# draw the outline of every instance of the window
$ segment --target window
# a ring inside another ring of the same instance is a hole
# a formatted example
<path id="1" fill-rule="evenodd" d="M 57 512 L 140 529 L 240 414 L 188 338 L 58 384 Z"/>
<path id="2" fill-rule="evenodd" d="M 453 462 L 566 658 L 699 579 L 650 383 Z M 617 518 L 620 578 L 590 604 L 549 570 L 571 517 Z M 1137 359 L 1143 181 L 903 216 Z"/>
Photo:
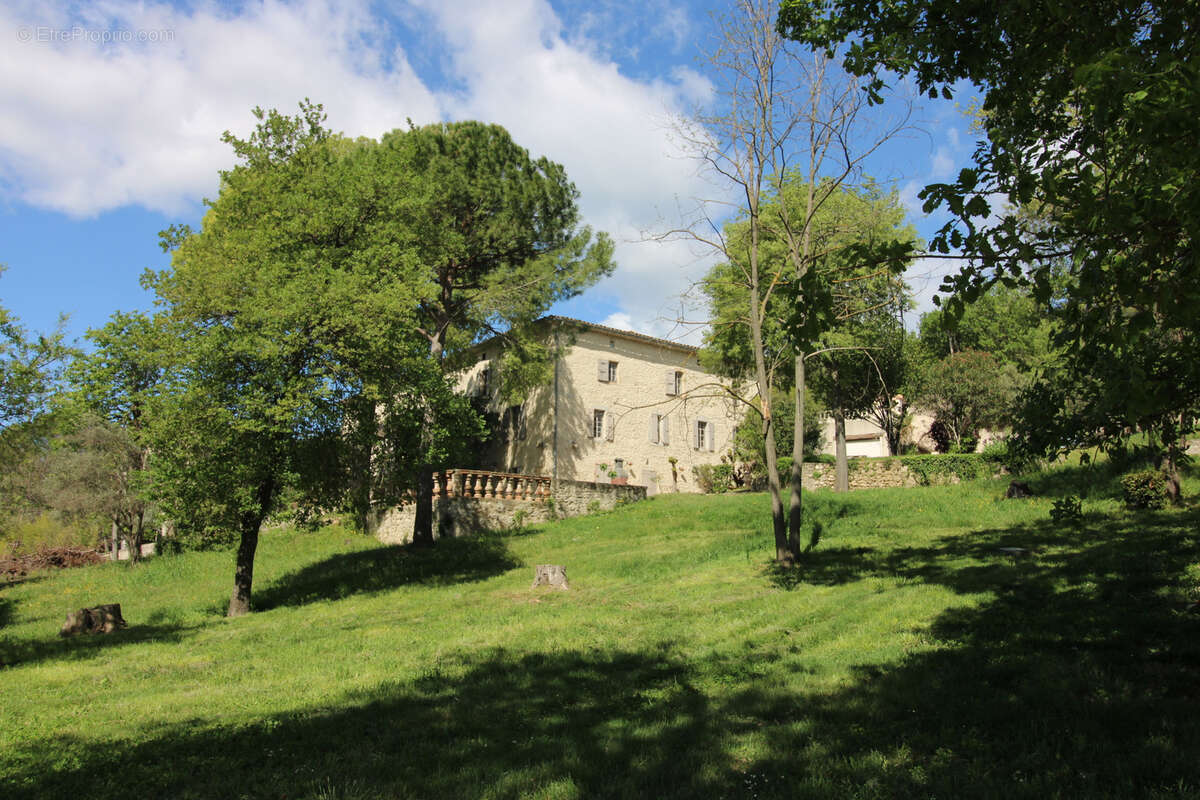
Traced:
<path id="1" fill-rule="evenodd" d="M 674 395 L 678 396 L 683 393 L 682 385 L 683 381 L 683 373 L 677 370 L 674 374 Z"/>
<path id="2" fill-rule="evenodd" d="M 680 396 L 683 392 L 683 371 L 670 370 L 665 373 L 665 393 L 670 396 Z"/>
<path id="3" fill-rule="evenodd" d="M 716 430 L 714 422 L 707 420 L 697 420 L 694 424 L 694 447 L 699 450 L 715 451 Z"/>
<path id="4" fill-rule="evenodd" d="M 495 384 L 495 377 L 493 369 L 490 365 L 479 371 L 479 374 L 476 385 L 476 396 L 483 397 L 489 396 Z"/>
<path id="5" fill-rule="evenodd" d="M 695 423 L 695 448 L 701 450 L 706 449 L 706 443 L 708 432 L 708 423 L 702 420 Z"/>
<path id="6" fill-rule="evenodd" d="M 667 415 L 664 414 L 652 413 L 649 418 L 648 431 L 648 438 L 649 442 L 657 444 L 665 445 L 669 444 L 669 424 Z"/>
<path id="7" fill-rule="evenodd" d="M 613 383 L 617 381 L 617 361 L 599 360 L 597 368 L 597 377 L 600 382 Z"/>
<path id="8" fill-rule="evenodd" d="M 615 415 L 611 409 L 594 409 L 591 433 L 593 438 L 598 440 L 603 439 L 609 441 L 614 441 Z"/>

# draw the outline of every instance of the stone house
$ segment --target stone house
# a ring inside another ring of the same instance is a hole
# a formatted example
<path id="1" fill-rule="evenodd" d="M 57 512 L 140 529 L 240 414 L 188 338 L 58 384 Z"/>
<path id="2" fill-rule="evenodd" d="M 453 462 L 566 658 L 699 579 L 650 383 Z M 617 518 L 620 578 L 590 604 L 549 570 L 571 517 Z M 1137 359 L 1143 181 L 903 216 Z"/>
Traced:
<path id="1" fill-rule="evenodd" d="M 503 343 L 493 339 L 478 345 L 479 360 L 460 375 L 460 390 L 479 398 L 499 427 L 482 459 L 482 467 L 503 472 L 548 476 L 561 480 L 611 482 L 646 487 L 648 493 L 698 491 L 692 469 L 699 464 L 717 464 L 730 449 L 734 427 L 745 414 L 745 406 L 730 396 L 719 379 L 700 368 L 696 348 L 671 341 L 563 317 L 551 316 L 538 320 L 548 343 L 556 342 L 563 348 L 548 385 L 536 387 L 521 404 L 508 406 L 494 393 Z"/>

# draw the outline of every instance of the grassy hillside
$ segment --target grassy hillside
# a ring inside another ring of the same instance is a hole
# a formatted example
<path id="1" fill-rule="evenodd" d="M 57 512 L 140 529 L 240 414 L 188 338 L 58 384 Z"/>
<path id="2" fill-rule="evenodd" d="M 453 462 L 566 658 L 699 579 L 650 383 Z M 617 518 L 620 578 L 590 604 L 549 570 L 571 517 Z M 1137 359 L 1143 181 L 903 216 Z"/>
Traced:
<path id="1" fill-rule="evenodd" d="M 228 551 L 163 557 L 135 569 L 113 564 L 43 575 L 0 589 L 0 797 L 27 797 L 1002 797 L 1200 796 L 1200 612 L 1200 553 L 1195 509 L 1133 516 L 1118 510 L 1110 485 L 1096 485 L 1079 527 L 1050 523 L 1051 497 L 1006 502 L 1001 482 L 809 497 L 810 517 L 822 522 L 822 540 L 796 571 L 770 569 L 765 495 L 665 496 L 603 516 L 570 520 L 510 535 L 440 543 L 429 551 L 388 548 L 340 530 L 268 533 L 261 544 L 256 579 L 258 613 L 231 622 L 222 618 L 233 571 Z M 110 636 L 61 641 L 54 635 L 67 609 L 119 601 L 131 628 Z M 566 564 L 571 591 L 530 591 L 533 565 Z M 1042 478 L 1038 487 L 1061 492 L 1079 477 L 1063 473 Z"/>

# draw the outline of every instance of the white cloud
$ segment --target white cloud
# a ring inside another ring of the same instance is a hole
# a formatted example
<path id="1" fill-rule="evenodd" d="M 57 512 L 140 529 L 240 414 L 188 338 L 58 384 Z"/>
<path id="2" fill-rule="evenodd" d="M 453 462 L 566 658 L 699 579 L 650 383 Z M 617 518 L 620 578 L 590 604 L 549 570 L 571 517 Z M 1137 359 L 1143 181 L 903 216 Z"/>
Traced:
<path id="1" fill-rule="evenodd" d="M 254 123 L 248 112 L 255 105 L 292 111 L 304 96 L 325 103 L 331 126 L 355 135 L 376 135 L 404 124 L 406 116 L 429 121 L 439 116 L 438 101 L 417 77 L 401 53 L 382 52 L 380 30 L 361 4 L 336 5 L 322 0 L 288 4 L 264 0 L 233 16 L 213 6 L 189 12 L 164 6 L 136 4 L 94 7 L 85 18 L 69 17 L 64 8 L 36 5 L 0 10 L 0 31 L 15 38 L 27 33 L 32 39 L 0 47 L 0 104 L 7 110 L 0 121 L 0 166 L 7 177 L 9 193 L 30 204 L 84 217 L 132 203 L 172 214 L 217 189 L 217 170 L 232 164 L 231 151 L 217 138 L 224 129 L 246 134 Z M 156 37 L 152 42 L 110 43 L 88 40 L 121 31 Z M 78 38 L 54 42 L 58 31 Z"/>
<path id="2" fill-rule="evenodd" d="M 683 243 L 644 243 L 643 231 L 678 226 L 678 207 L 714 193 L 669 136 L 670 116 L 712 97 L 713 85 L 697 71 L 679 66 L 652 80 L 640 80 L 623 73 L 603 45 L 603 29 L 588 38 L 568 29 L 546 0 L 441 2 L 416 0 L 394 12 L 421 37 L 421 53 L 431 54 L 447 85 L 427 86 L 409 62 L 419 56 L 396 48 L 395 38 L 365 0 L 297 0 L 251 0 L 234 13 L 214 2 L 188 11 L 156 3 L 98 3 L 81 13 L 69 5 L 10 5 L 0 10 L 0 36 L 33 29 L 160 32 L 153 42 L 17 41 L 0 48 L 0 189 L 9 199 L 82 217 L 131 204 L 176 215 L 194 209 L 198 198 L 217 193 L 217 170 L 233 165 L 232 152 L 218 137 L 226 128 L 245 136 L 254 126 L 249 111 L 254 105 L 293 112 L 304 96 L 325 104 L 332 129 L 375 137 L 412 119 L 419 124 L 442 119 L 474 118 L 503 124 L 520 144 L 563 164 L 580 191 L 584 220 L 617 240 L 617 273 L 590 292 L 618 307 L 629 327 L 661 335 L 679 334 L 680 297 L 713 260 Z M 673 13 L 660 21 L 677 41 L 689 31 L 688 18 Z"/>
<path id="3" fill-rule="evenodd" d="M 905 278 L 912 290 L 916 307 L 916 312 L 908 327 L 912 327 L 922 314 L 934 310 L 933 297 L 938 294 L 938 289 L 944 277 L 957 271 L 959 262 L 952 259 L 936 258 L 923 258 L 918 260 L 905 272 Z"/>

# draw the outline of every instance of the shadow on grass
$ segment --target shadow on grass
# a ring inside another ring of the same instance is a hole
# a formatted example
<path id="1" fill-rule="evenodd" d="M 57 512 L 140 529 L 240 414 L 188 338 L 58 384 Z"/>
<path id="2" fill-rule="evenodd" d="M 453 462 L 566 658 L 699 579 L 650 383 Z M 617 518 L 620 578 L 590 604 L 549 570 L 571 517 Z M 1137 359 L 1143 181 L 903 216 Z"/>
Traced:
<path id="1" fill-rule="evenodd" d="M 897 664 L 858 665 L 853 682 L 843 690 L 814 698 L 797 711 L 806 724 L 780 733 L 773 756 L 758 760 L 748 771 L 801 785 L 823 770 L 825 776 L 816 795 L 862 797 L 1200 797 L 1200 725 L 1200 617 L 1186 602 L 1200 589 L 1189 569 L 1200 557 L 1200 513 L 1125 517 L 1074 529 L 1046 523 L 964 536 L 926 549 L 830 553 L 829 562 L 808 564 L 814 575 L 807 582 L 798 569 L 792 584 L 823 583 L 854 572 L 847 560 L 859 558 L 859 576 L 898 576 L 967 593 L 988 593 L 981 604 L 956 607 L 943 611 L 921 635 L 926 642 Z M 766 715 L 787 697 L 765 693 L 747 713 Z M 1007 556 L 996 549 L 1015 545 L 1031 549 L 1029 555 Z"/>
<path id="2" fill-rule="evenodd" d="M 211 729 L 181 726 L 135 747 L 95 747 L 67 735 L 15 757 L 31 767 L 8 776 L 5 797 L 170 797 L 174 798 L 283 797 L 377 798 L 382 797 L 712 797 L 717 782 L 728 777 L 720 745 L 723 732 L 710 715 L 706 698 L 692 685 L 689 667 L 672 657 L 633 653 L 562 653 L 520 656 L 495 651 L 472 658 L 441 662 L 440 669 L 413 680 L 338 699 L 337 708 L 262 720 L 250 727 Z"/>
<path id="3" fill-rule="evenodd" d="M 283 576 L 253 597 L 254 609 L 261 610 L 385 591 L 406 585 L 443 585 L 484 580 L 521 566 L 520 561 L 513 556 L 500 535 L 489 534 L 455 539 L 447 537 L 428 547 L 386 546 L 337 555 Z"/>
<path id="4" fill-rule="evenodd" d="M 21 742 L 4 755 L 0 794 L 6 798 L 59 797 L 443 797 L 1071 798 L 1200 797 L 1200 618 L 1180 601 L 1196 590 L 1192 569 L 1200 555 L 1200 513 L 1171 513 L 1090 522 L 1080 529 L 1054 527 L 1050 522 L 943 539 L 928 548 L 845 551 L 825 565 L 826 574 L 846 573 L 851 558 L 862 562 L 858 575 L 894 576 L 974 595 L 922 624 L 907 655 L 891 663 L 857 663 L 846 680 L 821 680 L 829 655 L 788 644 L 777 629 L 754 639 L 755 649 L 684 660 L 663 645 L 636 652 L 573 651 L 517 655 L 501 650 L 445 657 L 422 676 L 330 699 L 330 707 L 274 716 L 248 724 L 182 723 L 136 744 L 99 742 L 71 736 Z M 1029 555 L 1005 556 L 997 547 L 1026 546 Z M 779 622 L 802 610 L 780 606 Z"/>
<path id="5" fill-rule="evenodd" d="M 85 634 L 64 638 L 57 636 L 57 627 L 47 627 L 43 638 L 10 641 L 0 637 L 0 667 L 9 667 L 45 661 L 75 661 L 96 658 L 114 649 L 151 642 L 179 643 L 199 627 L 170 624 L 135 625 L 107 634 Z"/>

